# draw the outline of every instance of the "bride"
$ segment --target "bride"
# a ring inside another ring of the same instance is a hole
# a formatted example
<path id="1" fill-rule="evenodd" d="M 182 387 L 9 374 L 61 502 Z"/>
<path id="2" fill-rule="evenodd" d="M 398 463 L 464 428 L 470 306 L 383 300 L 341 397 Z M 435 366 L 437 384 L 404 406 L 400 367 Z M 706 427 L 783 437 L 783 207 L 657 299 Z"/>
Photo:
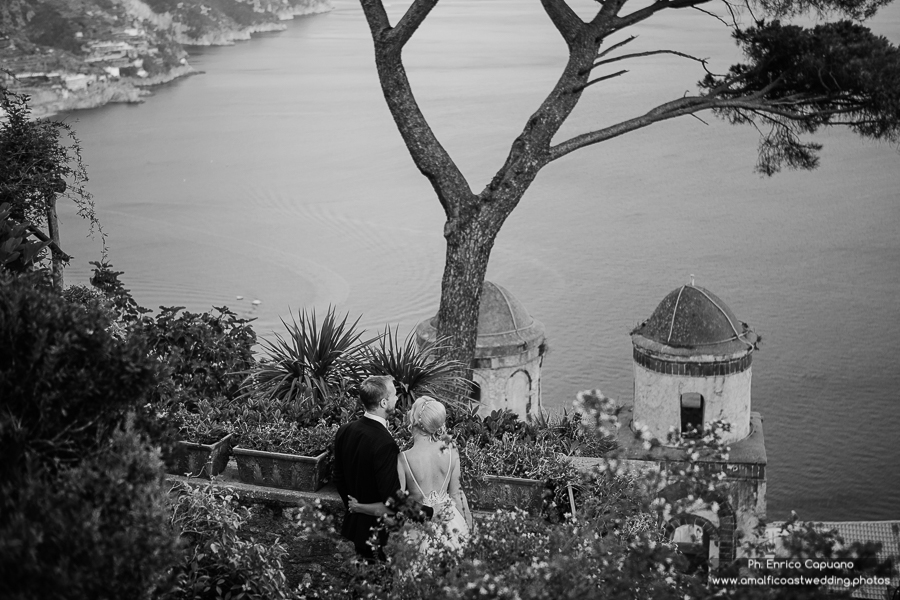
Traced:
<path id="1" fill-rule="evenodd" d="M 448 548 L 459 549 L 469 534 L 471 526 L 471 514 L 459 484 L 460 466 L 458 450 L 452 446 L 446 431 L 446 410 L 443 403 L 424 395 L 416 400 L 408 413 L 408 425 L 412 433 L 413 447 L 399 454 L 397 467 L 401 488 L 409 492 L 410 499 L 434 509 L 432 521 L 438 528 L 438 539 Z M 378 516 L 385 514 L 387 510 L 383 503 L 361 504 L 350 496 L 348 510 Z"/>

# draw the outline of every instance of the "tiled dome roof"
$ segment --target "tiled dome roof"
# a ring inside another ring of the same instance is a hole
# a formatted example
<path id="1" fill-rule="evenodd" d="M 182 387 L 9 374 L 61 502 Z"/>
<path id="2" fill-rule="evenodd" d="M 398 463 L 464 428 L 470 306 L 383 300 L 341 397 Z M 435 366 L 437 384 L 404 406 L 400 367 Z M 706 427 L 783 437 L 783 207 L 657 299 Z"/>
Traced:
<path id="1" fill-rule="evenodd" d="M 684 285 L 670 292 L 656 308 L 651 317 L 631 332 L 636 346 L 640 338 L 667 348 L 669 353 L 680 354 L 708 354 L 725 355 L 753 349 L 757 338 L 747 325 L 739 320 L 727 305 L 713 293 L 699 286 Z"/>
<path id="2" fill-rule="evenodd" d="M 544 326 L 532 317 L 519 300 L 503 287 L 488 281 L 484 281 L 482 291 L 479 314 L 475 357 L 483 357 L 519 353 L 544 341 Z M 430 341 L 436 338 L 436 325 L 437 315 L 420 323 L 417 328 L 417 334 L 422 339 Z"/>

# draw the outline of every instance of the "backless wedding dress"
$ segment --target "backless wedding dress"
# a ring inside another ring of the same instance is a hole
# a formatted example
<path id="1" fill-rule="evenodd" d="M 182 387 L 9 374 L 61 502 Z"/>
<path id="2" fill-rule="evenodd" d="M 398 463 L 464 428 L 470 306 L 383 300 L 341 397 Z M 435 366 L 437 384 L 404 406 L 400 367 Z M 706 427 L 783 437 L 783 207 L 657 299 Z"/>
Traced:
<path id="1" fill-rule="evenodd" d="M 441 488 L 426 494 L 419 484 L 412 470 L 404 451 L 403 457 L 407 471 L 410 475 L 415 486 L 423 497 L 422 504 L 432 507 L 435 511 L 431 521 L 436 527 L 439 540 L 445 547 L 458 551 L 469 534 L 469 529 L 465 519 L 449 495 L 448 490 L 452 470 L 453 452 L 447 452 L 450 456 L 447 474 Z"/>

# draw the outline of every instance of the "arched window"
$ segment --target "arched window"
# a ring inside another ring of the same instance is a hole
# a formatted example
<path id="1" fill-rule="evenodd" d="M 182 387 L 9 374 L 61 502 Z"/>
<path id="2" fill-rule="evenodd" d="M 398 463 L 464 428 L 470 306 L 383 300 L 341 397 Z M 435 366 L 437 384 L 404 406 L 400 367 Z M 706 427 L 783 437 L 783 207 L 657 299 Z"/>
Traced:
<path id="1" fill-rule="evenodd" d="M 704 398 L 700 393 L 682 393 L 680 398 L 681 408 L 681 433 L 682 437 L 700 437 L 703 427 Z"/>
<path id="2" fill-rule="evenodd" d="M 531 410 L 531 379 L 527 372 L 520 370 L 514 373 L 507 382 L 507 406 L 521 417 L 527 417 Z"/>
<path id="3" fill-rule="evenodd" d="M 481 386 L 476 381 L 471 381 L 469 384 L 469 392 L 468 397 L 475 403 L 480 403 L 481 399 Z"/>

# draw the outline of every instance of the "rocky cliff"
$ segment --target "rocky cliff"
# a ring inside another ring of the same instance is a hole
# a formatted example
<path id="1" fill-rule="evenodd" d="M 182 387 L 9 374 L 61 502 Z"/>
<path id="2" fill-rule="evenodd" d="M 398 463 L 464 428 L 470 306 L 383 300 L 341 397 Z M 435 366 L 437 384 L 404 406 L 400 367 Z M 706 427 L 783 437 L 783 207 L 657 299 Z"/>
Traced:
<path id="1" fill-rule="evenodd" d="M 0 9 L 0 85 L 31 95 L 34 116 L 42 116 L 66 110 L 99 106 L 108 102 L 138 102 L 149 86 L 194 73 L 187 59 L 186 45 L 223 45 L 250 38 L 251 33 L 284 29 L 282 21 L 301 15 L 331 10 L 330 0 L 1 0 Z"/>

